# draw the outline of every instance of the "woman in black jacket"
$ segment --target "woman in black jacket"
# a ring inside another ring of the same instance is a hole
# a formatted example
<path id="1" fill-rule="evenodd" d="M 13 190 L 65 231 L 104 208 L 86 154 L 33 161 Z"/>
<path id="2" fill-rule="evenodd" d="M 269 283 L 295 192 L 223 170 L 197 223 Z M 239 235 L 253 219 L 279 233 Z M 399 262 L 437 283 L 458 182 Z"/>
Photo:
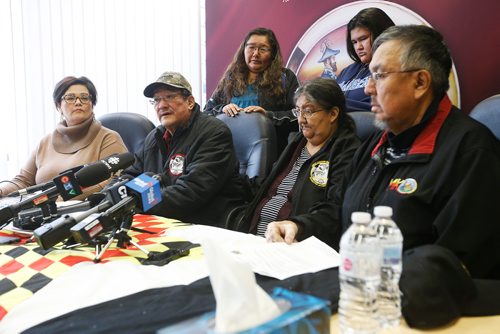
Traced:
<path id="1" fill-rule="evenodd" d="M 233 229 L 264 235 L 268 224 L 274 221 L 291 220 L 299 225 L 311 224 L 307 216 L 316 209 L 316 204 L 323 201 L 341 185 L 345 169 L 349 165 L 360 142 L 355 133 L 355 124 L 345 111 L 345 97 L 337 83 L 333 79 L 315 78 L 299 88 L 295 94 L 296 107 L 293 111 L 297 117 L 301 131 L 290 142 L 267 177 L 258 188 L 249 186 L 249 190 L 252 200 L 233 222 Z M 333 247 L 340 234 L 340 226 L 321 231 L 321 227 L 306 230 L 315 230 L 314 234 Z M 300 234 L 302 239 L 310 235 Z"/>

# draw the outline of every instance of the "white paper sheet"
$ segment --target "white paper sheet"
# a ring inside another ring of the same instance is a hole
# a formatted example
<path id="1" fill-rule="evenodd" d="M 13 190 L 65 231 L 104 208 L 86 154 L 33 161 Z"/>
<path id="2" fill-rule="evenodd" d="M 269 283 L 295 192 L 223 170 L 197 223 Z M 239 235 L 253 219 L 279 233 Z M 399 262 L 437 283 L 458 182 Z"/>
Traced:
<path id="1" fill-rule="evenodd" d="M 195 243 L 197 243 L 207 238 L 215 240 L 224 248 L 232 253 L 242 261 L 248 263 L 253 271 L 262 275 L 273 277 L 279 279 L 284 279 L 293 276 L 306 273 L 311 273 L 334 267 L 338 267 L 340 259 L 339 254 L 333 249 L 315 237 L 311 237 L 301 242 L 290 245 L 283 243 L 268 243 L 264 238 L 253 235 L 236 232 L 208 226 L 197 225 L 184 228 L 168 231 L 166 235 L 181 237 Z"/>

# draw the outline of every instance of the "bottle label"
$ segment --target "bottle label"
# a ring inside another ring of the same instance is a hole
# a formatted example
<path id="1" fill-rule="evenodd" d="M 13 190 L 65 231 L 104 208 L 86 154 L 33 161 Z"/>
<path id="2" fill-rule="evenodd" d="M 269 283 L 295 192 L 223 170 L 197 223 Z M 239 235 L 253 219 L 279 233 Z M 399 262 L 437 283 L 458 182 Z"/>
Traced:
<path id="1" fill-rule="evenodd" d="M 385 245 L 383 249 L 383 265 L 385 266 L 398 265 L 401 263 L 402 253 L 402 245 L 400 244 L 392 244 L 388 245 Z"/>
<path id="2" fill-rule="evenodd" d="M 342 274 L 347 276 L 354 277 L 360 277 L 364 278 L 375 277 L 379 276 L 380 272 L 380 253 L 376 252 L 360 252 L 344 251 L 341 255 L 341 262 L 339 270 Z"/>

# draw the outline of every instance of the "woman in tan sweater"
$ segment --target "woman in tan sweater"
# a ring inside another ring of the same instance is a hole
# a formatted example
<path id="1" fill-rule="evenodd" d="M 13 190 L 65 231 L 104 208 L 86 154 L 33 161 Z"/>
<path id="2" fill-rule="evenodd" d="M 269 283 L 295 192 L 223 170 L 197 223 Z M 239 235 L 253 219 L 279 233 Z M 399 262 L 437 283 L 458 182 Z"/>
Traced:
<path id="1" fill-rule="evenodd" d="M 128 152 L 126 147 L 118 133 L 102 126 L 94 117 L 93 108 L 97 101 L 97 92 L 93 83 L 86 77 L 77 78 L 69 75 L 57 83 L 53 93 L 53 99 L 57 110 L 61 115 L 61 122 L 57 124 L 56 129 L 51 133 L 42 138 L 36 149 L 31 154 L 28 160 L 17 176 L 11 180 L 0 182 L 0 198 L 14 191 L 50 181 L 63 171 L 84 164 L 94 162 L 115 153 Z M 107 181 L 85 189 L 84 193 L 74 199 L 82 199 L 90 194 L 103 188 Z"/>

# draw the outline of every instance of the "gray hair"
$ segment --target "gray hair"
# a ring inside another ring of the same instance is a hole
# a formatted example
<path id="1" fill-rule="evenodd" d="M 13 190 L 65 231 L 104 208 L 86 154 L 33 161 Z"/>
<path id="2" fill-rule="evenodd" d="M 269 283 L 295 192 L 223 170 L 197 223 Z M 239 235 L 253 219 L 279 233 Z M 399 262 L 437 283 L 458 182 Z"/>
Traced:
<path id="1" fill-rule="evenodd" d="M 452 62 L 449 50 L 444 42 L 441 34 L 435 30 L 429 27 L 421 25 L 402 25 L 390 27 L 385 31 L 374 41 L 373 48 L 373 54 L 379 46 L 385 42 L 393 40 L 400 41 L 402 48 L 402 52 L 400 56 L 401 70 L 422 69 L 428 70 L 432 77 L 431 86 L 435 97 L 440 98 L 445 95 L 449 87 L 449 77 L 452 65 Z"/>

